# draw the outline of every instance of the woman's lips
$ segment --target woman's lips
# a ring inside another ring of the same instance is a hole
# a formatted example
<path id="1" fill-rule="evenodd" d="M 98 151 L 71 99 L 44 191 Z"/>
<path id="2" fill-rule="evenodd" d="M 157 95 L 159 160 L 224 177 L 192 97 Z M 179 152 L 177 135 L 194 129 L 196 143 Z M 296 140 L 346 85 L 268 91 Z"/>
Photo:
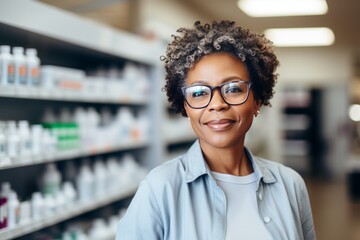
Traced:
<path id="1" fill-rule="evenodd" d="M 222 119 L 220 120 L 212 120 L 205 123 L 208 127 L 214 130 L 224 130 L 230 127 L 235 121 L 228 119 Z"/>

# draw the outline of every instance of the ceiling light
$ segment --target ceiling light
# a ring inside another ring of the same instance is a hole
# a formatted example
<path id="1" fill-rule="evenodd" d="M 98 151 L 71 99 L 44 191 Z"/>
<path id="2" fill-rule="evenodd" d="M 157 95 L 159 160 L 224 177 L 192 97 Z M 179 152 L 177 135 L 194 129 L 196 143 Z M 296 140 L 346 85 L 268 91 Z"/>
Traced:
<path id="1" fill-rule="evenodd" d="M 352 121 L 360 121 L 360 105 L 358 104 L 354 104 L 349 107 L 349 116 Z"/>
<path id="2" fill-rule="evenodd" d="M 269 29 L 264 32 L 267 38 L 273 42 L 274 46 L 283 47 L 291 47 L 312 46 L 328 46 L 334 44 L 335 38 L 333 31 L 331 29 L 323 27 L 318 28 L 287 28 Z"/>
<path id="3" fill-rule="evenodd" d="M 327 5 L 326 0 L 238 0 L 238 7 L 244 12 L 248 15 L 252 17 L 261 17 L 284 16 L 289 16 L 312 15 L 322 15 L 327 13 L 328 9 Z"/>

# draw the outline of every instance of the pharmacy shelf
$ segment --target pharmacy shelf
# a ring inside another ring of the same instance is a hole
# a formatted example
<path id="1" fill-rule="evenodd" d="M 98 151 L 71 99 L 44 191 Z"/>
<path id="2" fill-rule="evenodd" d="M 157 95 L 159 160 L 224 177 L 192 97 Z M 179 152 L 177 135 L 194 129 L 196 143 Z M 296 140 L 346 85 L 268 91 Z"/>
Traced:
<path id="1" fill-rule="evenodd" d="M 44 36 L 70 43 L 74 45 L 81 46 L 96 51 L 138 62 L 145 63 L 152 65 L 161 63 L 158 56 L 160 56 L 160 46 L 158 41 L 152 41 L 124 31 L 118 30 L 97 22 L 87 19 L 78 17 L 78 16 L 69 12 L 37 1 L 19 0 L 13 0 L 1 3 L 0 12 L 0 23 L 1 23 Z"/>
<path id="2" fill-rule="evenodd" d="M 62 152 L 50 154 L 46 154 L 34 157 L 20 158 L 6 159 L 0 160 L 0 170 L 12 168 L 16 168 L 21 167 L 33 165 L 53 162 L 67 160 L 84 157 L 103 154 L 121 151 L 128 150 L 136 149 L 146 147 L 150 144 L 148 143 L 150 142 L 142 140 L 143 141 L 135 141 L 116 145 L 110 146 L 87 148 L 70 150 Z"/>
<path id="3" fill-rule="evenodd" d="M 0 239 L 4 240 L 11 239 L 25 235 L 47 227 L 69 219 L 74 217 L 96 209 L 110 204 L 114 202 L 119 200 L 124 199 L 134 194 L 138 187 L 138 183 L 130 185 L 131 184 L 127 185 L 127 188 L 115 194 L 109 195 L 101 199 L 84 203 L 77 202 L 72 208 L 68 210 L 61 209 L 61 211 L 57 211 L 48 217 L 37 220 L 32 220 L 28 222 L 11 229 L 0 230 Z"/>
<path id="4" fill-rule="evenodd" d="M 75 102 L 79 102 L 107 104 L 112 104 L 135 105 L 145 105 L 148 103 L 148 99 L 146 97 L 138 98 L 132 98 L 120 96 L 116 99 L 104 95 L 100 97 L 95 98 L 92 96 L 83 95 L 80 93 L 63 93 L 54 91 L 52 92 L 45 89 L 36 89 L 28 87 L 18 88 L 20 87 L 12 87 L 2 86 L 0 89 L 0 97 L 12 98 L 25 99 L 42 100 L 47 101 L 56 101 Z"/>

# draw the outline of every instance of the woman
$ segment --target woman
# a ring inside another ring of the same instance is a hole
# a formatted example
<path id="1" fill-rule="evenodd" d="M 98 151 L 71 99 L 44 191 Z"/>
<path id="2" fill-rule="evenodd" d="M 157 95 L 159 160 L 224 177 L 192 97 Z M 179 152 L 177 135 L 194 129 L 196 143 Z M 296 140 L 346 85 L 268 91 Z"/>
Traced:
<path id="1" fill-rule="evenodd" d="M 203 25 L 197 21 L 193 29 L 179 29 L 178 34 L 168 46 L 166 54 L 163 58 L 166 70 L 166 83 L 165 88 L 169 101 L 176 112 L 188 117 L 198 139 L 186 153 L 152 170 L 142 182 L 118 228 L 117 239 L 147 239 L 187 240 L 274 239 L 316 239 L 309 200 L 305 184 L 301 177 L 294 171 L 280 164 L 255 157 L 244 145 L 245 136 L 252 124 L 253 117 L 258 115 L 262 106 L 270 105 L 269 100 L 273 95 L 273 89 L 277 77 L 275 71 L 279 63 L 273 52 L 270 42 L 262 35 L 251 33 L 229 21 L 222 21 Z"/>

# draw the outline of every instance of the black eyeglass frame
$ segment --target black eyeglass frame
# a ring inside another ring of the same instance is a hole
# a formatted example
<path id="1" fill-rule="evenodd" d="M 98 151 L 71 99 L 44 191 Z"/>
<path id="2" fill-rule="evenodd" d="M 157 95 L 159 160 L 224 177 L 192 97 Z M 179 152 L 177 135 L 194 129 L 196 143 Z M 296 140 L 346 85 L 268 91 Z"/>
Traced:
<path id="1" fill-rule="evenodd" d="M 197 85 L 185 86 L 181 88 L 182 92 L 183 95 L 185 100 L 190 107 L 194 109 L 199 109 L 206 108 L 210 103 L 212 99 L 214 94 L 213 93 L 215 89 L 219 89 L 220 91 L 220 95 L 224 101 L 226 103 L 229 105 L 240 105 L 246 102 L 248 98 L 250 91 L 250 89 L 253 84 L 253 83 L 247 80 L 237 80 L 235 81 L 227 82 L 216 86 L 202 85 Z M 226 101 L 221 90 L 221 89 L 223 86 L 235 82 L 241 82 L 247 84 L 247 93 L 245 99 L 240 103 L 235 104 L 229 103 Z M 185 92 L 187 88 L 193 87 L 195 86 L 199 86 L 206 87 L 210 88 L 211 92 L 211 95 L 209 101 L 205 106 L 199 107 L 193 107 L 187 100 Z"/>

